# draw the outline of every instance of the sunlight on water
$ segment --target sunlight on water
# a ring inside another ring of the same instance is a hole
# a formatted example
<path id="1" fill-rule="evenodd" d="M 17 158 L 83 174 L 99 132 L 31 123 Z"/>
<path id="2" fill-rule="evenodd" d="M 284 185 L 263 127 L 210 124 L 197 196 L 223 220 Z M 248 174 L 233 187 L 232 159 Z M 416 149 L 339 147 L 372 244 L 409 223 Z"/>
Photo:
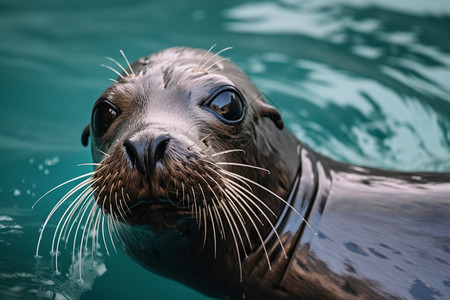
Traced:
<path id="1" fill-rule="evenodd" d="M 90 255 L 72 257 L 72 244 L 60 251 L 61 274 L 55 274 L 55 259 L 50 254 L 53 231 L 57 225 L 58 215 L 49 222 L 49 233 L 44 235 L 39 260 L 33 259 L 39 234 L 47 214 L 68 189 L 60 189 L 47 196 L 32 210 L 32 206 L 41 195 L 61 183 L 91 170 L 78 164 L 91 162 L 90 149 L 81 147 L 80 134 L 89 121 L 92 104 L 110 83 L 111 71 L 100 67 L 106 56 L 118 58 L 120 48 L 133 60 L 166 47 L 187 46 L 207 49 L 216 43 L 219 49 L 231 46 L 235 49 L 224 55 L 242 67 L 273 104 L 279 108 L 287 126 L 302 140 L 318 151 L 338 160 L 362 165 L 402 170 L 450 171 L 450 43 L 448 37 L 450 25 L 450 6 L 446 0 L 421 1 L 298 1 L 294 0 L 234 3 L 206 1 L 138 1 L 134 4 L 115 1 L 71 1 L 64 5 L 57 1 L 46 0 L 30 3 L 2 0 L 0 12 L 0 62 L 2 81 L 0 87 L 2 116 L 0 132 L 0 162 L 2 171 L 0 185 L 0 299 L 127 299 L 131 293 L 134 298 L 173 299 L 207 299 L 196 292 L 146 271 L 121 252 L 108 256 L 100 242 L 95 264 Z M 78 281 L 81 268 L 83 281 Z"/>

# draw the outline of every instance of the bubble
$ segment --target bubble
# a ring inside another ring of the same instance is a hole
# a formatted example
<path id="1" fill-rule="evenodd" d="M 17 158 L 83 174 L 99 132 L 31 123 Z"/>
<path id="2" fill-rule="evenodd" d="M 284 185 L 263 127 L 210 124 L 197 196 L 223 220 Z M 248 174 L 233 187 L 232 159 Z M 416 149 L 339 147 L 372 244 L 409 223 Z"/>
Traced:
<path id="1" fill-rule="evenodd" d="M 16 198 L 17 197 L 21 195 L 21 191 L 18 189 L 14 189 L 13 194 Z"/>

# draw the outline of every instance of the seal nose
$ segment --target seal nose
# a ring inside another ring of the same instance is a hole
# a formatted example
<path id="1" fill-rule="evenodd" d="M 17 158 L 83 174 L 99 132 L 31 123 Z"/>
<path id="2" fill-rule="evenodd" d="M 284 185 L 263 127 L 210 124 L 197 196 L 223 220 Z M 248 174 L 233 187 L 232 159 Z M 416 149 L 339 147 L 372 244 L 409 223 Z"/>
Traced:
<path id="1" fill-rule="evenodd" d="M 127 156 L 133 167 L 143 174 L 152 174 L 155 168 L 158 163 L 162 163 L 170 138 L 168 135 L 157 136 L 155 139 L 145 139 L 138 137 L 134 137 L 126 140 L 123 144 Z"/>

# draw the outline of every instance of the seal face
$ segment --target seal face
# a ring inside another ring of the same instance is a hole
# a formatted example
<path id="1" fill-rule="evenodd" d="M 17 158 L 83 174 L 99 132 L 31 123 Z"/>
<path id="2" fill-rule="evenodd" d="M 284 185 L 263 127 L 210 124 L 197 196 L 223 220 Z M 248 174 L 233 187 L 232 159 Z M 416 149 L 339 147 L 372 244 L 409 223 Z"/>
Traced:
<path id="1" fill-rule="evenodd" d="M 267 104 L 263 97 L 242 71 L 233 64 L 215 54 L 201 50 L 184 48 L 171 48 L 137 60 L 101 95 L 94 105 L 89 129 L 83 133 L 83 143 L 86 144 L 90 133 L 93 159 L 99 164 L 94 173 L 92 183 L 96 203 L 104 213 L 122 224 L 130 233 L 123 238 L 126 250 L 152 270 L 165 274 L 164 268 L 150 258 L 140 258 L 151 254 L 137 254 L 136 243 L 130 236 L 137 236 L 138 228 L 146 228 L 146 237 L 139 237 L 139 243 L 149 244 L 160 253 L 165 246 L 155 246 L 155 240 L 143 242 L 148 236 L 159 236 L 172 232 L 191 237 L 188 243 L 175 240 L 170 242 L 191 249 L 199 259 L 207 253 L 222 261 L 215 268 L 219 269 L 225 266 L 233 271 L 236 283 L 243 277 L 242 259 L 263 241 L 268 232 L 272 230 L 277 216 L 285 205 L 285 200 L 298 167 L 297 148 L 298 142 L 292 134 L 278 135 L 283 126 L 280 115 L 275 108 Z M 170 277 L 185 282 L 184 269 L 169 270 Z M 192 286 L 207 285 L 204 273 L 187 282 Z M 289 149 L 280 158 L 279 149 L 281 143 Z"/>

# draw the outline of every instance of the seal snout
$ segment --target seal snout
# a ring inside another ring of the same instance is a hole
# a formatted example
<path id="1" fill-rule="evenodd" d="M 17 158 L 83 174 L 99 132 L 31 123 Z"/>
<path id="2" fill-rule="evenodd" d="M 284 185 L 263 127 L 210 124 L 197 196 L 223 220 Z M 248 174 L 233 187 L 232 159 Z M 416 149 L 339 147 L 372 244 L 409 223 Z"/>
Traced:
<path id="1" fill-rule="evenodd" d="M 163 159 L 165 155 L 167 147 L 169 143 L 170 139 L 170 135 L 160 135 L 154 138 L 150 137 L 143 135 L 145 136 L 134 136 L 126 140 L 123 144 L 125 150 L 125 154 L 132 167 L 137 169 L 141 174 L 148 175 L 153 173 L 158 163 L 159 164 L 163 164 Z"/>

